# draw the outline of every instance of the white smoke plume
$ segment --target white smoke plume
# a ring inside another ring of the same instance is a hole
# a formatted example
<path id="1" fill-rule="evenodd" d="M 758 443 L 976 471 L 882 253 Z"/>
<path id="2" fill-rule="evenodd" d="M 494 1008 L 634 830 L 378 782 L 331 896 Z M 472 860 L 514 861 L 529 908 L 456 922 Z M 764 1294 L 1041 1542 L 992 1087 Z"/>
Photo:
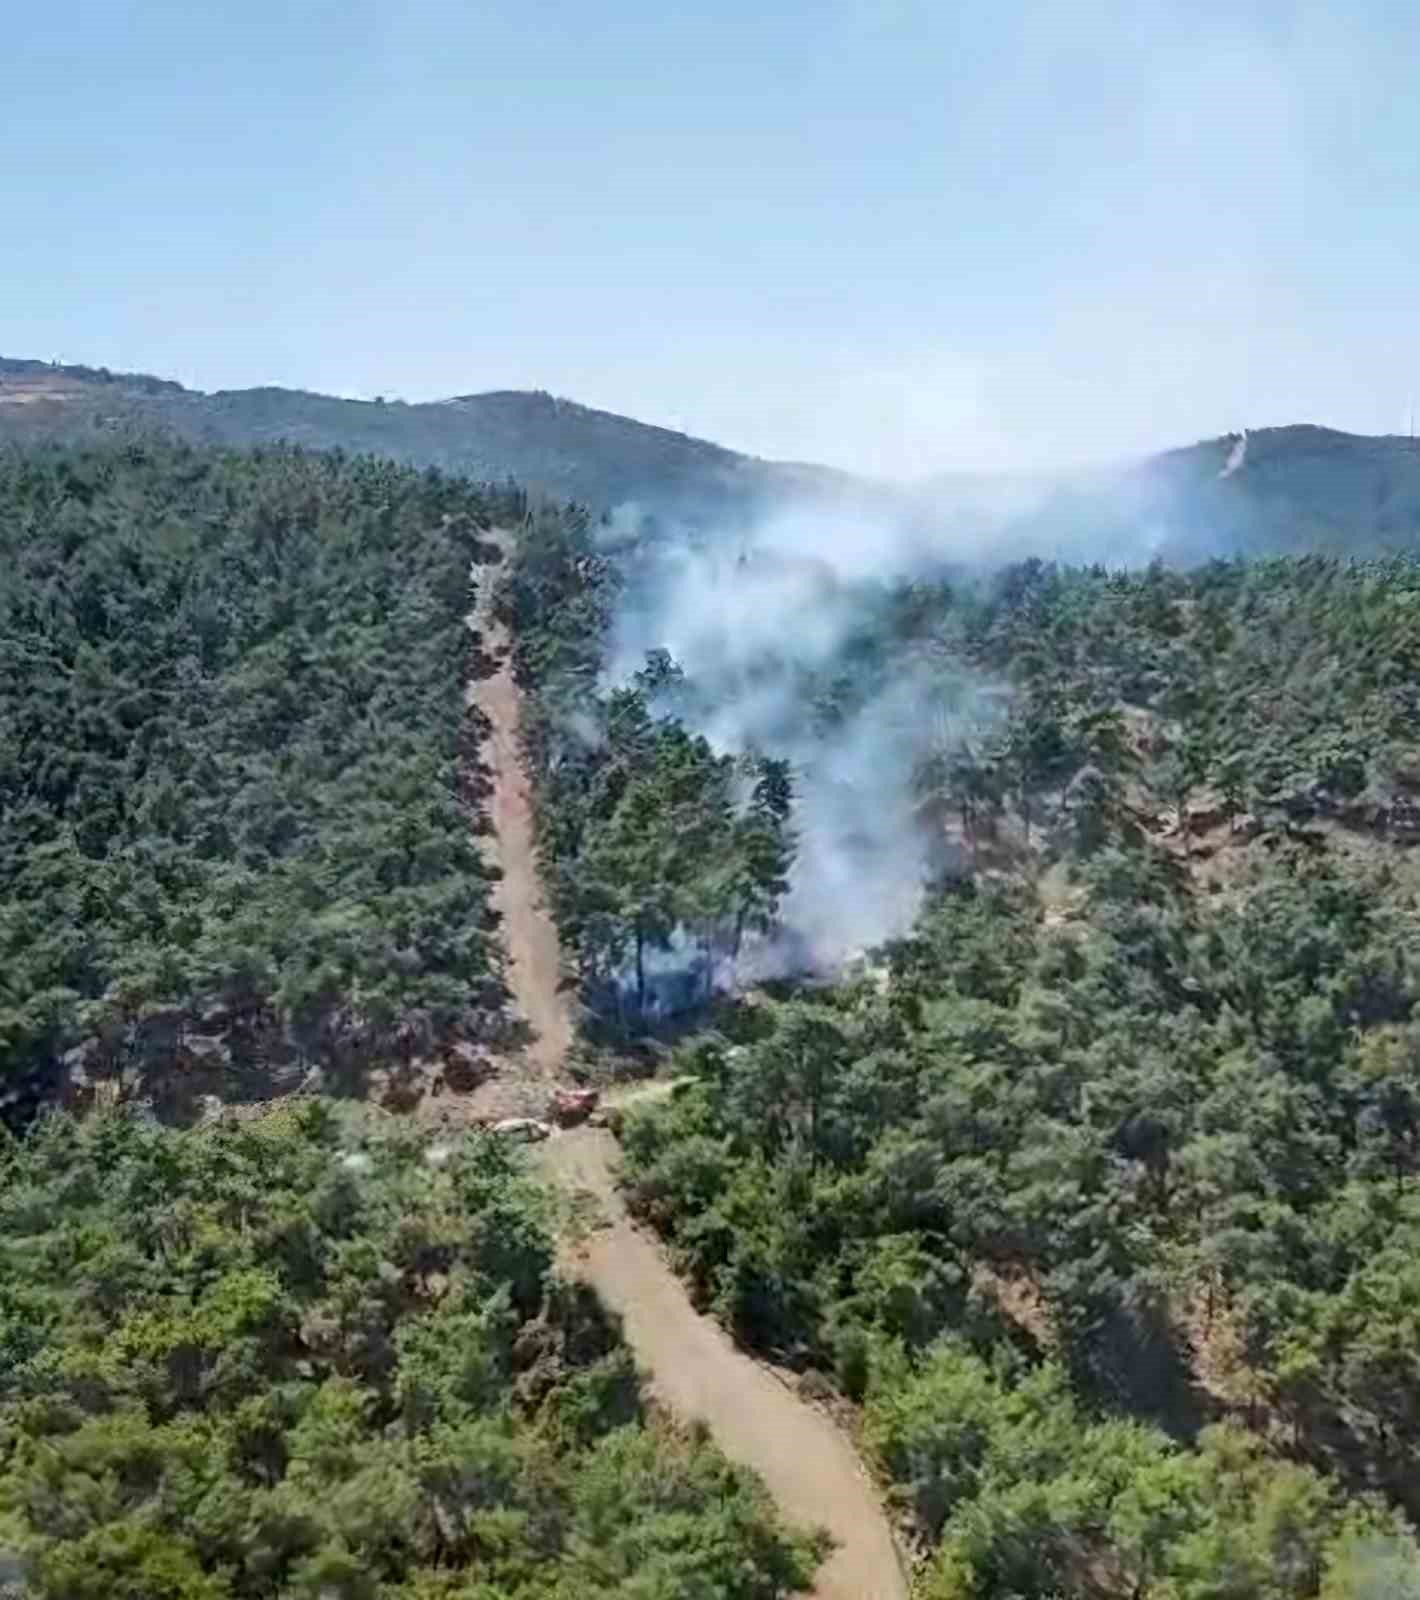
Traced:
<path id="1" fill-rule="evenodd" d="M 945 555 L 907 521 L 808 503 L 780 508 L 750 524 L 692 540 L 679 533 L 629 554 L 626 585 L 612 643 L 609 679 L 624 682 L 655 648 L 668 650 L 686 673 L 676 711 L 723 752 L 760 752 L 792 761 L 800 851 L 783 917 L 788 936 L 771 952 L 759 951 L 760 964 L 826 966 L 907 928 L 932 865 L 933 841 L 916 818 L 911 779 L 930 749 L 978 735 L 1001 714 L 1002 693 L 924 645 L 899 651 L 886 661 L 871 656 L 872 624 L 889 602 L 890 584 L 922 571 Z"/>
<path id="2" fill-rule="evenodd" d="M 1233 444 L 1223 468 L 1218 475 L 1220 479 L 1227 479 L 1240 470 L 1246 462 L 1248 438 L 1246 429 L 1244 429 Z"/>
<path id="3" fill-rule="evenodd" d="M 667 650 L 683 669 L 686 684 L 673 709 L 722 752 L 758 752 L 791 760 L 795 775 L 800 849 L 784 923 L 808 965 L 828 965 L 906 929 L 930 872 L 948 864 L 946 841 L 920 826 L 912 782 L 923 757 L 986 741 L 1006 714 L 1005 685 L 986 681 L 930 626 L 950 623 L 946 607 L 932 599 L 927 630 L 886 662 L 873 653 L 896 588 L 944 577 L 983 577 L 1025 557 L 1127 569 L 1159 558 L 1183 566 L 1267 544 L 1269 530 L 1237 483 L 1253 440 L 1245 432 L 1151 459 L 1049 475 L 947 475 L 908 492 L 870 487 L 781 501 L 731 523 L 698 507 L 683 514 L 627 505 L 601 531 L 624 579 L 609 655 L 608 681 L 626 682 L 652 650 Z"/>

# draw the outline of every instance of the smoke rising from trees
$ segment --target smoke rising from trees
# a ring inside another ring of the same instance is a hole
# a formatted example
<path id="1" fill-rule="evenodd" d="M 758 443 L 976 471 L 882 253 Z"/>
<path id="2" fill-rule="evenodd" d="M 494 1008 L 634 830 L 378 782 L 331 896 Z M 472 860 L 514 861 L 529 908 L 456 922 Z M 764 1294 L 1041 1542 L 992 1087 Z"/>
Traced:
<path id="1" fill-rule="evenodd" d="M 933 839 L 917 815 L 912 777 L 926 755 L 982 735 L 1000 715 L 1002 696 L 915 625 L 912 582 L 930 568 L 929 548 L 906 521 L 807 505 L 781 507 L 746 525 L 690 540 L 682 534 L 620 549 L 628 572 L 613 630 L 608 677 L 618 683 L 634 673 L 650 651 L 667 650 L 685 672 L 674 709 L 719 749 L 737 753 L 763 751 L 793 763 L 799 855 L 783 917 L 788 932 L 771 957 L 782 963 L 829 964 L 905 928 L 934 866 Z M 620 543 L 625 518 L 613 522 L 609 542 Z"/>

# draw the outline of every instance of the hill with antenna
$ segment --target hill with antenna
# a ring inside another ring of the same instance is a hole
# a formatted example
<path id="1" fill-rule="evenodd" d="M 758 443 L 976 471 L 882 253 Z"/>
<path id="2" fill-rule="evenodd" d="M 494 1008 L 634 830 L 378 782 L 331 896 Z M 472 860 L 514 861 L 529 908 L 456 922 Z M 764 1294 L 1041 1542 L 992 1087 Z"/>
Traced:
<path id="1" fill-rule="evenodd" d="M 1038 556 L 1132 566 L 1154 558 L 1182 566 L 1225 556 L 1320 553 L 1366 556 L 1420 548 L 1420 442 L 1404 435 L 1364 436 L 1306 423 L 1228 434 L 1128 463 L 1071 473 L 971 480 L 968 498 L 993 560 Z M 945 474 L 918 488 L 915 495 L 919 518 L 962 494 L 964 480 Z"/>

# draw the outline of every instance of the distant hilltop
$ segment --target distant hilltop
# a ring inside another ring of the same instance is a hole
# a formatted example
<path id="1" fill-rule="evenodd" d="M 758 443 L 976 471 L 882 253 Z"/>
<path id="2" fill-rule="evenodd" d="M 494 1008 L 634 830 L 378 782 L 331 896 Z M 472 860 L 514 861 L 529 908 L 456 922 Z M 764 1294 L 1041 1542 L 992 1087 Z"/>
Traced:
<path id="1" fill-rule="evenodd" d="M 68 393 L 72 394 L 97 385 L 114 385 L 122 389 L 149 394 L 186 392 L 180 383 L 144 374 L 114 373 L 108 369 L 41 361 L 0 357 L 0 397 L 13 401 L 25 397 L 41 398 Z"/>
<path id="2" fill-rule="evenodd" d="M 853 492 L 857 486 L 850 475 L 819 467 L 763 461 L 684 434 L 577 404 L 540 391 L 499 391 L 421 403 L 354 400 L 274 387 L 204 393 L 146 374 L 114 373 L 102 368 L 0 358 L 0 440 L 158 428 L 195 441 L 247 446 L 283 440 L 310 447 L 374 452 L 416 465 L 435 466 L 485 480 L 515 479 L 532 488 L 600 510 L 631 500 L 655 507 L 703 501 L 709 507 L 787 493 Z"/>

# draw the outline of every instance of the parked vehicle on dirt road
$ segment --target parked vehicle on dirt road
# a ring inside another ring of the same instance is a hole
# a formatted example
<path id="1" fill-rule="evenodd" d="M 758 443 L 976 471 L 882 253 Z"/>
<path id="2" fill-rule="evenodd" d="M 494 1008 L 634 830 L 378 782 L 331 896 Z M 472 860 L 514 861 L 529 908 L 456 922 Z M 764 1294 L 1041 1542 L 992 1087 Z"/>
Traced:
<path id="1" fill-rule="evenodd" d="M 596 1089 L 559 1089 L 555 1089 L 550 1099 L 547 1113 L 549 1120 L 560 1127 L 572 1127 L 587 1121 L 598 1108 L 600 1096 Z"/>
<path id="2" fill-rule="evenodd" d="M 555 1130 L 547 1123 L 535 1118 L 516 1117 L 501 1120 L 493 1124 L 489 1130 L 495 1136 L 519 1142 L 537 1142 L 548 1138 Z"/>

